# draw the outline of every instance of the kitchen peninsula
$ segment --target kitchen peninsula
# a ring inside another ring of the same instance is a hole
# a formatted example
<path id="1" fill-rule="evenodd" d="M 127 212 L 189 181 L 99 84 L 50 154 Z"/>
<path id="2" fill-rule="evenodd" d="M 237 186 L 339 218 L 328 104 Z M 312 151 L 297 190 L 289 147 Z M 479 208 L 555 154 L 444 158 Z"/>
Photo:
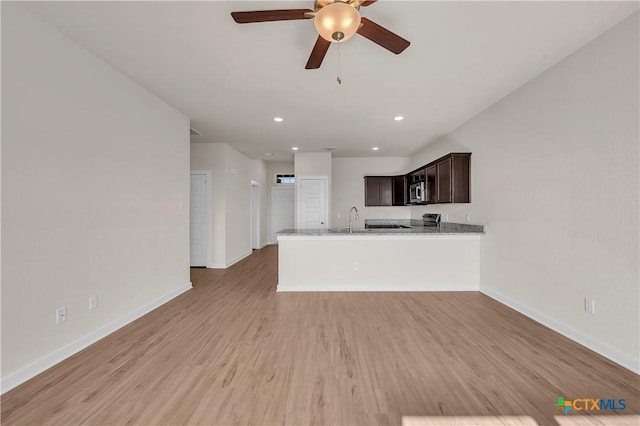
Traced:
<path id="1" fill-rule="evenodd" d="M 484 232 L 483 226 L 465 224 L 441 223 L 437 226 L 424 226 L 420 220 L 366 220 L 364 225 L 373 227 L 350 231 L 346 229 L 285 230 L 278 233 L 278 291 L 479 291 L 479 251 L 480 239 Z"/>

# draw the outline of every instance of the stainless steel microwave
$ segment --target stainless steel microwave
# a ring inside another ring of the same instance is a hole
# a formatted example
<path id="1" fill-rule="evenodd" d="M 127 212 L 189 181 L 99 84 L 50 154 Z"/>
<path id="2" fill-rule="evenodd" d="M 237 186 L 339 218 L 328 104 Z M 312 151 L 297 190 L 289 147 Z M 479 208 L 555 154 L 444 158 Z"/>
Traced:
<path id="1" fill-rule="evenodd" d="M 420 203 L 425 201 L 425 182 L 419 182 L 411 185 L 410 188 L 410 203 Z"/>

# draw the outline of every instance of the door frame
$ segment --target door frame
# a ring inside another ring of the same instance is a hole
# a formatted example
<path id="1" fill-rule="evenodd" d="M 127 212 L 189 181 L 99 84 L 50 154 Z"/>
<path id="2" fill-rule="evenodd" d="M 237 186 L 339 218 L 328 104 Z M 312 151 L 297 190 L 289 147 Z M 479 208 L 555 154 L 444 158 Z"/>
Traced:
<path id="1" fill-rule="evenodd" d="M 211 219 L 212 207 L 211 202 L 212 196 L 211 191 L 212 185 L 211 178 L 212 174 L 211 170 L 190 170 L 190 176 L 195 174 L 198 175 L 205 175 L 205 220 L 206 224 L 203 231 L 204 235 L 205 246 L 205 268 L 213 268 L 211 252 L 212 243 L 211 228 L 212 228 Z M 191 204 L 189 198 L 189 220 L 190 222 Z M 191 232 L 191 228 L 189 226 L 189 236 Z M 191 258 L 189 254 L 190 262 L 191 265 Z M 189 245 L 189 251 L 190 249 L 190 243 Z"/>
<path id="2" fill-rule="evenodd" d="M 329 176 L 296 176 L 295 207 L 295 221 L 297 230 L 301 228 L 302 218 L 301 210 L 299 207 L 299 203 L 301 199 L 301 186 L 305 180 L 324 180 L 325 214 L 325 219 L 326 229 L 329 229 L 331 220 L 330 213 L 330 209 Z"/>
<path id="3" fill-rule="evenodd" d="M 282 191 L 291 191 L 294 196 L 294 204 L 293 202 L 294 210 L 294 222 L 293 226 L 295 227 L 295 211 L 296 207 L 295 204 L 296 190 L 295 185 L 289 185 L 287 186 L 280 186 L 271 188 L 270 203 L 269 214 L 270 212 L 269 231 L 269 244 L 277 244 L 277 238 L 272 239 L 273 233 L 274 223 L 275 217 L 273 213 L 274 199 L 274 193 Z"/>

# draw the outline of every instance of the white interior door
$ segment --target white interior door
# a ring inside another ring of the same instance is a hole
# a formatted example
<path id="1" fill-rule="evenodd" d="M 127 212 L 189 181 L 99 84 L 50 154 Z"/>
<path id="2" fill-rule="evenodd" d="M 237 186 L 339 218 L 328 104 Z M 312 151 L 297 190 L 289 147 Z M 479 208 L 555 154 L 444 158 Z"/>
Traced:
<path id="1" fill-rule="evenodd" d="M 207 185 L 207 173 L 192 173 L 190 177 L 190 265 L 194 267 L 199 267 L 206 266 L 207 262 L 208 226 L 208 220 Z"/>
<path id="2" fill-rule="evenodd" d="M 276 233 L 285 229 L 293 229 L 295 226 L 295 219 L 294 215 L 295 209 L 295 194 L 293 186 L 286 188 L 272 188 L 271 197 L 271 232 L 270 241 L 274 243 L 277 242 Z"/>
<path id="3" fill-rule="evenodd" d="M 328 195 L 328 183 L 327 179 L 321 178 L 301 178 L 297 186 L 298 191 L 297 195 L 298 209 L 298 228 L 303 229 L 326 229 L 328 226 L 328 205 L 327 201 Z"/>

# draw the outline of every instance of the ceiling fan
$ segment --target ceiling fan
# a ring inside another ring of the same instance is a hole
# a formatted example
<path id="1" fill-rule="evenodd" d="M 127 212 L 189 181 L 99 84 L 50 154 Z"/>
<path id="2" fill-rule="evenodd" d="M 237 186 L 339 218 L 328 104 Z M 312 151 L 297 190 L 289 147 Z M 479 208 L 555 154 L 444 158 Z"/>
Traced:
<path id="1" fill-rule="evenodd" d="M 373 4 L 377 0 L 315 0 L 315 9 L 294 9 L 232 12 L 231 15 L 238 24 L 276 21 L 314 19 L 314 24 L 319 35 L 306 65 L 305 69 L 316 69 L 320 67 L 329 47 L 332 42 L 339 43 L 347 40 L 357 33 L 397 55 L 409 46 L 410 42 L 370 20 L 360 16 L 359 9 Z"/>

